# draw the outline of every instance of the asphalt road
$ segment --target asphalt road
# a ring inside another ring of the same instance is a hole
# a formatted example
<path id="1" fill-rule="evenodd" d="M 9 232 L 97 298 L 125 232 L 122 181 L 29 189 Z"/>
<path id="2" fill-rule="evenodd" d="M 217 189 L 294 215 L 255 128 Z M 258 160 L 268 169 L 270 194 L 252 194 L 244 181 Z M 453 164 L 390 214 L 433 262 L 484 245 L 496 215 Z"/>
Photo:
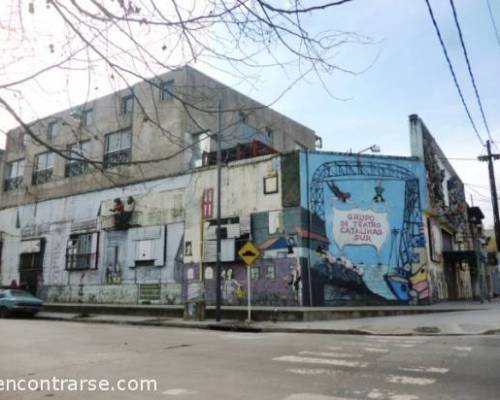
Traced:
<path id="1" fill-rule="evenodd" d="M 295 334 L 270 334 L 230 333 L 198 330 L 73 323 L 36 320 L 0 319 L 0 386 L 10 378 L 41 385 L 40 380 L 67 379 L 66 383 L 59 381 L 50 390 L 34 391 L 0 391 L 0 399 L 169 399 L 202 399 L 357 400 L 482 399 L 500 399 L 500 336 L 448 337 L 384 337 Z M 119 391 L 116 387 L 119 379 L 132 380 L 132 388 L 137 387 L 139 379 L 155 379 L 158 385 L 154 391 Z M 82 392 L 74 386 L 77 379 L 106 379 L 114 391 L 90 391 L 95 388 L 86 386 Z M 56 390 L 66 384 L 64 392 Z"/>

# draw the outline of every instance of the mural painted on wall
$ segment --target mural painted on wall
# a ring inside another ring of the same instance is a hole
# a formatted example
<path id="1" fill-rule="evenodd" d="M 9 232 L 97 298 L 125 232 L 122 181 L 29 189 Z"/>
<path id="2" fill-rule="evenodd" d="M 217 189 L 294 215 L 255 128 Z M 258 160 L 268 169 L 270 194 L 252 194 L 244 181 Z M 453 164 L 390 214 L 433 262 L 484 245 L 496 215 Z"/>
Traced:
<path id="1" fill-rule="evenodd" d="M 324 224 L 324 232 L 315 232 L 328 237 L 329 243 L 315 248 L 317 257 L 311 268 L 311 281 L 313 304 L 318 305 L 332 305 L 346 303 L 364 303 L 369 304 L 390 302 L 409 303 L 425 302 L 431 295 L 426 259 L 424 229 L 422 217 L 424 171 L 422 164 L 412 160 L 383 157 L 367 157 L 320 153 L 311 153 L 307 156 L 301 155 L 302 204 L 313 215 L 320 218 Z"/>
<path id="2" fill-rule="evenodd" d="M 300 269 L 295 258 L 281 258 L 279 259 L 259 259 L 251 268 L 251 276 L 252 304 L 270 306 L 293 306 L 301 304 L 302 279 Z M 247 305 L 247 268 L 244 264 L 224 263 L 221 273 L 221 287 L 222 303 L 228 305 Z M 215 304 L 216 288 L 215 267 L 208 263 L 205 267 L 205 285 L 204 294 L 207 304 Z M 189 298 L 189 290 L 194 282 L 198 282 L 199 276 L 199 264 L 185 264 L 185 272 L 183 286 L 184 299 Z"/>

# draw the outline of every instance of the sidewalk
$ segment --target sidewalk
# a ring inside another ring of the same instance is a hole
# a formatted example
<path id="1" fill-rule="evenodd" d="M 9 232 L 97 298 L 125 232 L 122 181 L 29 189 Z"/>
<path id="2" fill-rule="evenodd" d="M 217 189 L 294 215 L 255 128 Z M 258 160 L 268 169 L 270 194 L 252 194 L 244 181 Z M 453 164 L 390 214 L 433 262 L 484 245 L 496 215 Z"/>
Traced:
<path id="1" fill-rule="evenodd" d="M 372 318 L 356 318 L 319 321 L 280 322 L 253 322 L 249 324 L 234 320 L 224 320 L 218 323 L 213 320 L 197 321 L 185 321 L 180 318 L 171 318 L 134 315 L 86 314 L 70 312 L 41 312 L 36 318 L 52 320 L 94 323 L 104 323 L 181 328 L 223 330 L 234 331 L 333 334 L 386 335 L 471 335 L 500 334 L 500 301 L 482 304 L 474 303 L 445 303 L 428 307 L 445 311 L 440 312 L 432 311 L 427 314 L 396 316 L 388 316 Z"/>

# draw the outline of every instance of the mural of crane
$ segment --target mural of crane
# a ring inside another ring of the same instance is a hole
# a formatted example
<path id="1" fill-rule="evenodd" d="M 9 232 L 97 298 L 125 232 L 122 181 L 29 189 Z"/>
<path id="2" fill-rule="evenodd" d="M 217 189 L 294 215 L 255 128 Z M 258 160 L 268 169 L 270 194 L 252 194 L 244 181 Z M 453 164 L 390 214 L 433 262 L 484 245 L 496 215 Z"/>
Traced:
<path id="1" fill-rule="evenodd" d="M 417 176 L 409 169 L 389 162 L 367 161 L 357 160 L 342 160 L 322 163 L 314 172 L 310 181 L 310 193 L 309 210 L 325 222 L 325 189 L 328 188 L 335 197 L 344 203 L 351 197 L 350 193 L 342 192 L 336 184 L 337 181 L 365 178 L 377 180 L 394 180 L 404 182 L 404 205 L 402 226 L 392 230 L 398 234 L 392 236 L 394 241 L 398 236 L 398 244 L 393 247 L 395 254 L 395 264 L 390 271 L 385 274 L 384 279 L 395 297 L 402 302 L 409 302 L 412 298 L 412 290 L 427 297 L 429 289 L 426 274 L 423 270 L 414 271 L 412 266 L 419 263 L 419 255 L 413 251 L 417 247 L 425 247 L 425 239 L 423 235 L 423 227 L 421 207 L 419 181 Z"/>

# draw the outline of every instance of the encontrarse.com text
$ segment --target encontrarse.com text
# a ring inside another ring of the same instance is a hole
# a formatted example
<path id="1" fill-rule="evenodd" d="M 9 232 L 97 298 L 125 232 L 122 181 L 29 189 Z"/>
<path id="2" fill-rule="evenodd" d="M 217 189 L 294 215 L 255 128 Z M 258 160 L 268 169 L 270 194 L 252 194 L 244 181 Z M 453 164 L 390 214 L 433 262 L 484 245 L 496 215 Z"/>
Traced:
<path id="1" fill-rule="evenodd" d="M 154 379 L 119 379 L 112 381 L 105 379 L 77 379 L 53 377 L 44 379 L 4 379 L 0 378 L 0 392 L 18 392 L 39 391 L 62 392 L 110 392 L 114 391 L 119 392 L 148 392 L 157 391 L 157 381 Z"/>

